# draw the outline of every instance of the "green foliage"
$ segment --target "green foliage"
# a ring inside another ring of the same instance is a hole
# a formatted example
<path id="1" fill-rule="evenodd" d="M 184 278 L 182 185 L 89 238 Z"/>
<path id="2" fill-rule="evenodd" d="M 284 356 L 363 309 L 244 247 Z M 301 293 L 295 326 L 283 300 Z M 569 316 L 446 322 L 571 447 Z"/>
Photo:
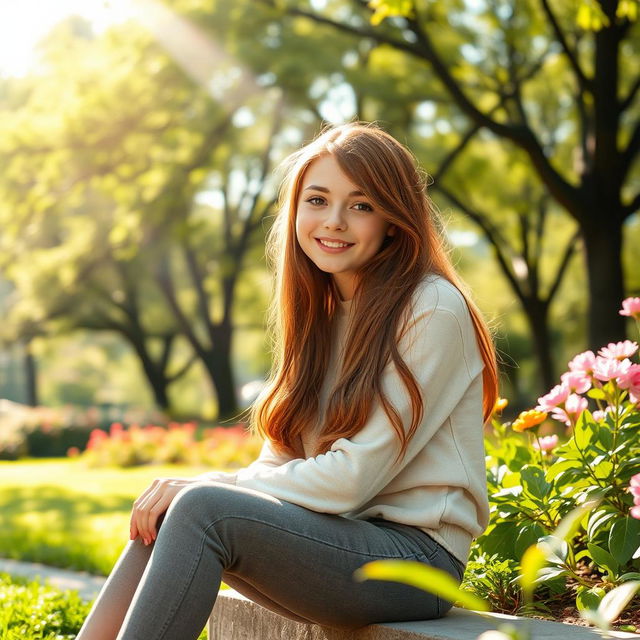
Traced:
<path id="1" fill-rule="evenodd" d="M 462 590 L 471 592 L 489 604 L 492 611 L 511 614 L 515 614 L 520 610 L 523 600 L 522 589 L 518 581 L 518 564 L 512 559 L 501 559 L 496 555 L 491 556 L 481 555 L 468 562 L 461 587 Z"/>
<path id="2" fill-rule="evenodd" d="M 571 436 L 550 455 L 537 452 L 518 435 L 506 433 L 504 425 L 495 424 L 493 437 L 487 447 L 489 456 L 488 475 L 491 505 L 491 523 L 478 542 L 479 549 L 488 554 L 497 554 L 519 562 L 528 547 L 549 535 L 574 506 L 598 499 L 598 505 L 583 515 L 577 535 L 571 546 L 565 544 L 555 549 L 555 553 L 539 582 L 561 578 L 570 578 L 589 588 L 600 584 L 603 579 L 615 584 L 623 580 L 623 576 L 640 568 L 637 559 L 633 559 L 640 536 L 640 522 L 628 515 L 633 501 L 628 489 L 630 477 L 640 469 L 640 412 L 630 403 L 621 402 L 619 413 L 614 410 L 596 420 L 590 411 L 584 410 L 577 420 Z M 610 399 L 621 396 L 612 382 L 603 386 L 603 393 Z M 589 567 L 590 573 L 586 579 L 579 567 Z"/>
<path id="3" fill-rule="evenodd" d="M 27 637 L 31 640 L 70 640 L 75 637 L 90 609 L 90 605 L 82 601 L 77 593 L 72 591 L 61 591 L 52 587 L 11 577 L 7 574 L 0 574 L 0 600 L 4 603 L 0 610 L 0 636 L 5 640 L 23 640 Z"/>
<path id="4" fill-rule="evenodd" d="M 75 638 L 89 612 L 92 602 L 83 602 L 78 593 L 72 590 L 62 590 L 46 585 L 5 574 L 0 574 L 0 601 L 3 605 L 0 609 L 0 637 L 4 640 L 69 640 Z M 207 634 L 205 629 L 198 640 L 206 640 Z"/>

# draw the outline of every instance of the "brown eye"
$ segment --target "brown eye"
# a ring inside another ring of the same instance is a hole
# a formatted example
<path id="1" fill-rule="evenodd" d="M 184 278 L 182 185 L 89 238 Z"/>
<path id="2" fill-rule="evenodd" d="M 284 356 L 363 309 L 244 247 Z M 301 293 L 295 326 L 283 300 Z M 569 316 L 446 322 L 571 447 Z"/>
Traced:
<path id="1" fill-rule="evenodd" d="M 305 201 L 315 206 L 318 206 L 323 204 L 324 203 L 324 199 L 318 196 L 314 196 L 308 199 Z"/>
<path id="2" fill-rule="evenodd" d="M 362 211 L 366 211 L 370 212 L 373 211 L 373 207 L 367 203 L 362 202 L 360 203 L 356 203 L 354 206 L 357 210 Z"/>

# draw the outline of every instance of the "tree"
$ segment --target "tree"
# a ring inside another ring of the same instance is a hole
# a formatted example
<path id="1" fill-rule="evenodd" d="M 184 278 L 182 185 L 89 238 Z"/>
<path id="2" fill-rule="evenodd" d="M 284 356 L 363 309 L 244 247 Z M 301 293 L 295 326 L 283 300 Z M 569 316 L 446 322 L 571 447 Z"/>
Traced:
<path id="1" fill-rule="evenodd" d="M 523 150 L 530 166 L 550 195 L 578 223 L 584 242 L 589 283 L 589 342 L 593 347 L 624 336 L 624 321 L 616 312 L 624 293 L 621 253 L 623 223 L 640 208 L 640 193 L 633 188 L 640 142 L 640 121 L 636 99 L 640 86 L 638 70 L 639 26 L 623 10 L 628 5 L 616 0 L 598 0 L 578 25 L 570 4 L 565 2 L 554 8 L 545 0 L 491 0 L 472 10 L 465 3 L 375 2 L 376 12 L 360 0 L 329 3 L 323 12 L 307 8 L 307 3 L 262 1 L 272 7 L 284 6 L 283 11 L 297 20 L 302 17 L 333 30 L 372 41 L 415 58 L 430 69 L 466 121 L 486 129 L 505 144 Z M 540 86 L 546 86 L 546 99 L 555 99 L 555 110 L 562 120 L 560 128 L 549 129 L 539 106 Z"/>
<path id="2" fill-rule="evenodd" d="M 172 347 L 179 332 L 184 333 L 194 347 L 201 347 L 191 317 L 187 317 L 177 301 L 183 292 L 161 280 L 162 287 L 155 292 L 165 294 L 164 313 L 150 314 L 142 305 L 159 304 L 143 285 L 145 274 L 166 273 L 168 253 L 158 252 L 157 247 L 180 246 L 192 276 L 188 284 L 202 304 L 207 297 L 204 322 L 215 341 L 195 353 L 203 359 L 222 413 L 227 414 L 237 409 L 230 359 L 232 328 L 230 321 L 234 288 L 257 221 L 251 218 L 238 238 L 234 235 L 240 221 L 233 214 L 246 215 L 247 200 L 230 212 L 224 238 L 234 243 L 219 249 L 237 263 L 225 272 L 223 292 L 226 311 L 220 327 L 211 319 L 215 302 L 206 290 L 206 269 L 197 264 L 193 246 L 203 225 L 186 225 L 196 192 L 214 168 L 216 151 L 235 126 L 233 121 L 248 94 L 241 75 L 222 105 L 192 87 L 181 71 L 145 37 L 129 30 L 96 40 L 73 19 L 59 27 L 46 41 L 47 76 L 8 83 L 5 97 L 12 124 L 1 150 L 6 169 L 1 184 L 3 230 L 0 237 L 4 249 L 2 272 L 14 282 L 21 297 L 13 315 L 41 325 L 56 319 L 59 327 L 117 331 L 133 346 L 160 407 L 168 408 L 167 386 L 185 371 L 190 361 L 170 375 Z M 246 195 L 254 196 L 249 213 L 267 210 L 253 179 Z M 48 106 L 52 92 L 63 92 L 72 98 L 52 112 Z M 163 347 L 154 355 L 150 344 L 161 340 Z M 202 265 L 213 261 L 204 246 Z M 64 54 L 65 49 L 75 50 L 77 57 L 70 59 Z M 46 113 L 62 124 L 54 129 Z M 131 70 L 130 57 L 138 58 L 138 67 Z M 174 310 L 178 319 L 166 322 Z M 268 150 L 259 154 L 268 160 Z"/>

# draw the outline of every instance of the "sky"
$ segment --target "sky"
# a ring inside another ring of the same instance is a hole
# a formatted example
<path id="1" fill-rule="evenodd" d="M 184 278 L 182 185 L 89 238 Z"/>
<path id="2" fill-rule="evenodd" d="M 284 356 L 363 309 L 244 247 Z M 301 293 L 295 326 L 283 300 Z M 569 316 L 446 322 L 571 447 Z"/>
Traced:
<path id="1" fill-rule="evenodd" d="M 34 48 L 37 43 L 57 23 L 70 15 L 76 14 L 84 16 L 91 21 L 96 32 L 100 32 L 110 25 L 127 18 L 129 14 L 127 7 L 131 3 L 123 0 L 0 0 L 0 75 L 26 75 L 36 61 Z"/>

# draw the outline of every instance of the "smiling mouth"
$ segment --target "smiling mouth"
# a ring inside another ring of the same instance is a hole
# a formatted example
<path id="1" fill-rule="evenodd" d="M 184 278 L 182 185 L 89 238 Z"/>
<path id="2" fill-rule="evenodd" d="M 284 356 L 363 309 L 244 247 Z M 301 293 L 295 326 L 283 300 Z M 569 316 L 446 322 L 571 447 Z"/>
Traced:
<path id="1" fill-rule="evenodd" d="M 353 245 L 355 243 L 349 243 L 337 241 L 332 242 L 323 240 L 316 238 L 316 240 L 322 247 L 332 249 L 345 249 Z"/>

